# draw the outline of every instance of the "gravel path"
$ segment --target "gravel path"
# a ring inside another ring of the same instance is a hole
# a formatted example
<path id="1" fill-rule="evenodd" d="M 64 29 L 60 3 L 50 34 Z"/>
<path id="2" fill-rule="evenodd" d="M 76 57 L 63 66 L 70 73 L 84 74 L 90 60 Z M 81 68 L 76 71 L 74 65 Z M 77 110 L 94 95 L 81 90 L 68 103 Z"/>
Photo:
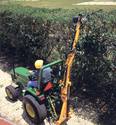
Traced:
<path id="1" fill-rule="evenodd" d="M 23 113 L 22 106 L 22 105 L 21 101 L 18 101 L 14 103 L 7 100 L 6 98 L 5 87 L 9 85 L 12 82 L 11 79 L 10 75 L 6 72 L 3 72 L 1 69 L 0 72 L 0 103 L 1 101 L 0 108 L 0 116 L 4 117 L 13 123 L 15 124 L 13 125 L 33 125 L 25 116 Z M 87 120 L 85 120 L 78 116 L 73 115 L 73 117 L 68 121 L 68 125 L 96 125 L 91 122 Z M 50 125 L 46 122 L 45 120 L 45 125 Z"/>

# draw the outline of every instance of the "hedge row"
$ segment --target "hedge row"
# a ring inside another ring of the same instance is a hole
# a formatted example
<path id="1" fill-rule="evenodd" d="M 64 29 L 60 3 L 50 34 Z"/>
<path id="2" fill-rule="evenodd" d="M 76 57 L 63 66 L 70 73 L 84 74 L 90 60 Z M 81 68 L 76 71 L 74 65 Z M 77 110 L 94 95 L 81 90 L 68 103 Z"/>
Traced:
<path id="1" fill-rule="evenodd" d="M 116 99 L 116 90 L 115 79 L 116 77 L 115 72 L 116 66 L 115 62 L 116 56 L 116 10 L 111 11 L 109 12 L 105 12 L 101 10 L 92 12 L 88 12 L 74 9 L 75 10 L 49 9 L 42 9 L 27 7 L 26 8 L 19 6 L 0 6 L 0 47 L 1 51 L 5 53 L 14 59 L 17 55 L 18 59 L 18 62 L 23 62 L 27 66 L 31 65 L 36 59 L 40 58 L 47 62 L 55 60 L 60 58 L 65 59 L 66 45 L 71 46 L 74 36 L 74 31 L 75 27 L 72 23 L 72 17 L 81 13 L 86 16 L 87 22 L 82 26 L 81 33 L 79 41 L 79 45 L 77 47 L 77 52 L 75 62 L 73 66 L 72 75 L 72 80 L 74 85 L 73 88 L 74 94 L 83 96 L 92 99 L 94 102 L 97 99 L 103 101 L 111 108 L 107 111 L 108 115 L 112 113 L 112 108 L 116 108 L 114 102 Z M 108 122 L 112 123 L 113 119 L 112 121 L 111 116 Z M 108 111 L 111 110 L 111 113 Z"/>

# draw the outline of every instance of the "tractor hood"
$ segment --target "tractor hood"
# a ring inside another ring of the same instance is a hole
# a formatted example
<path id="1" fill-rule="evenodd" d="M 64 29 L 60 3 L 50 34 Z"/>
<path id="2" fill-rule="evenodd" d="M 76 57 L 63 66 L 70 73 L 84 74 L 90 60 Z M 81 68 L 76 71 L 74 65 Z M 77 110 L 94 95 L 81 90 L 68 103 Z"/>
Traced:
<path id="1" fill-rule="evenodd" d="M 16 82 L 16 83 L 27 84 L 28 80 L 29 82 L 29 77 L 31 74 L 27 68 L 21 67 L 17 67 L 13 70 L 12 68 L 11 72 L 12 80 Z M 14 76 L 14 70 L 15 72 L 15 79 Z"/>

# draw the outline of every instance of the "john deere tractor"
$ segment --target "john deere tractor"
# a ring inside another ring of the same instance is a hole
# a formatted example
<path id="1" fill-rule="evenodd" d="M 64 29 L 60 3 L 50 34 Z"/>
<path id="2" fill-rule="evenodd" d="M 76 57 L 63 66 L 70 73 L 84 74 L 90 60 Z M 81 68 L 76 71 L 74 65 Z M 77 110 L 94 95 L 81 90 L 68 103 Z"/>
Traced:
<path id="1" fill-rule="evenodd" d="M 7 96 L 10 100 L 15 101 L 20 97 L 24 98 L 23 99 L 23 104 L 25 112 L 32 122 L 37 123 L 42 123 L 46 117 L 50 118 L 51 120 L 55 119 L 54 120 L 58 118 L 58 111 L 60 114 L 61 103 L 61 99 L 59 94 L 60 92 L 61 86 L 58 84 L 63 77 L 63 71 L 64 71 L 63 67 L 63 62 L 62 60 L 58 60 L 56 61 L 51 63 L 43 66 L 39 71 L 38 78 L 36 79 L 37 81 L 37 86 L 28 86 L 29 81 L 35 81 L 33 74 L 34 71 L 31 71 L 26 68 L 22 67 L 18 67 L 11 70 L 11 75 L 12 79 L 15 84 L 16 85 L 12 84 L 10 85 L 5 88 Z M 59 108 L 54 109 L 54 105 Z M 50 71 L 50 72 L 48 71 L 49 69 Z M 56 112 L 57 109 L 57 114 Z"/>
<path id="2" fill-rule="evenodd" d="M 23 95 L 23 102 L 22 100 L 24 111 L 28 117 L 32 122 L 37 124 L 40 125 L 47 117 L 48 121 L 52 121 L 55 125 L 60 125 L 66 122 L 70 117 L 70 100 L 69 102 L 70 97 L 71 77 L 70 79 L 71 74 L 71 70 L 72 64 L 74 60 L 76 52 L 76 48 L 78 41 L 80 30 L 82 20 L 82 16 L 81 15 L 78 17 L 74 18 L 74 22 L 76 23 L 76 31 L 74 40 L 70 51 L 67 55 L 66 61 L 64 62 L 61 60 L 59 60 L 43 66 L 39 71 L 38 76 L 36 80 L 37 86 L 29 86 L 26 84 L 30 81 L 34 81 L 36 79 L 32 79 L 32 75 L 29 70 L 23 67 L 18 67 L 11 71 L 11 75 L 13 80 L 16 83 L 17 87 L 10 86 L 6 87 L 6 92 L 10 100 L 16 100 L 19 96 Z M 46 78 L 47 76 L 48 78 L 48 73 L 46 73 L 47 69 L 51 69 L 50 75 L 51 75 L 50 79 Z"/>

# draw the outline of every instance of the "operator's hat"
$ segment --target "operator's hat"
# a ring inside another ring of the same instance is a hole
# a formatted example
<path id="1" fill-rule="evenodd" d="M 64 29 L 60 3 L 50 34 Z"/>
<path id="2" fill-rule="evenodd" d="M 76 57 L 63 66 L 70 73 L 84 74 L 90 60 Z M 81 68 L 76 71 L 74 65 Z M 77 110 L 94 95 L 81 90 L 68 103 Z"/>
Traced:
<path id="1" fill-rule="evenodd" d="M 36 60 L 34 66 L 35 64 L 35 68 L 38 69 L 42 68 L 43 64 L 43 60 Z"/>

